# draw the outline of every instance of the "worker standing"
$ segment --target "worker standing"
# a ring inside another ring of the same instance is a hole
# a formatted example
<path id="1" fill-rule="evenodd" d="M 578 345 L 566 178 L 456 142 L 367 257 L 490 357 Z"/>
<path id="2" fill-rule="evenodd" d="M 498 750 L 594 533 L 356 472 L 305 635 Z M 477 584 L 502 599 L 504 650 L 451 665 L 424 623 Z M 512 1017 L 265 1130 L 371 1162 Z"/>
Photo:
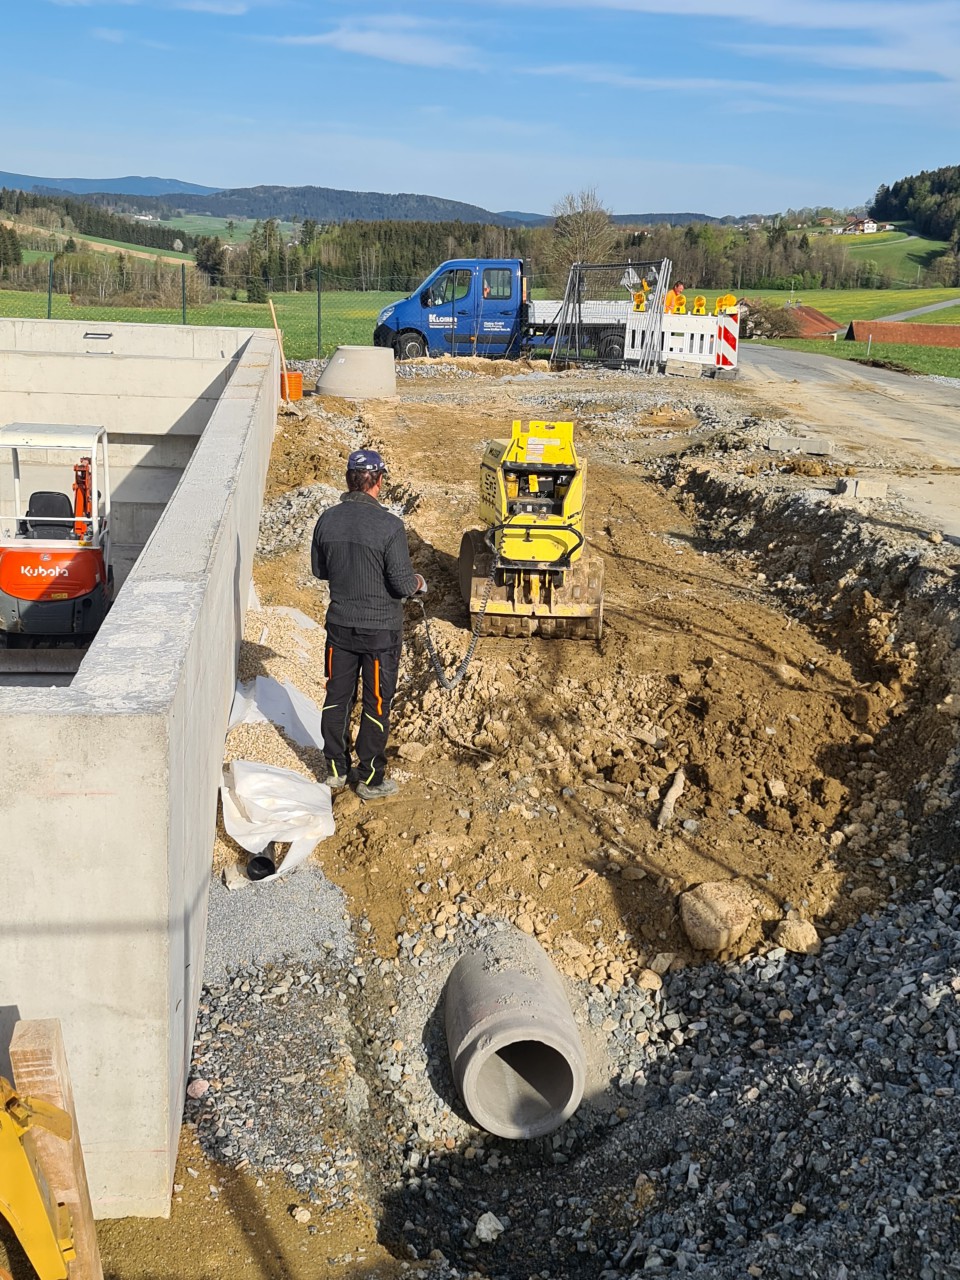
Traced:
<path id="1" fill-rule="evenodd" d="M 674 313 L 681 314 L 685 313 L 685 302 L 684 291 L 685 287 L 683 282 L 678 280 L 671 288 L 666 295 L 664 305 L 664 310 L 665 314 L 670 314 Z"/>
<path id="2" fill-rule="evenodd" d="M 427 589 L 424 579 L 412 569 L 404 522 L 381 506 L 379 498 L 387 469 L 379 452 L 367 449 L 351 452 L 347 464 L 347 489 L 339 503 L 320 514 L 312 538 L 312 570 L 315 577 L 329 582 L 330 602 L 327 613 L 325 659 L 326 695 L 322 713 L 323 750 L 327 765 L 327 785 L 337 790 L 356 778 L 358 795 L 367 802 L 395 795 L 399 785 L 385 776 L 390 710 L 397 683 L 402 642 L 402 600 Z M 362 712 L 355 745 L 358 767 L 353 770 L 349 726 L 361 679 L 362 683 Z"/>

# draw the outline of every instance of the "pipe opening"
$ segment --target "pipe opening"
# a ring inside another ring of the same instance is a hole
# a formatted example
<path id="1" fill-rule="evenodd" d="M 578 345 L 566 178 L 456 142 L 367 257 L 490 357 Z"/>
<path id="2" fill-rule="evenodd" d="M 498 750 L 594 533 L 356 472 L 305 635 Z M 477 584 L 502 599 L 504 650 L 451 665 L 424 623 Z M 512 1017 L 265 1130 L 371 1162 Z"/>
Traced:
<path id="1" fill-rule="evenodd" d="M 550 1046 L 534 1040 L 510 1043 L 485 1058 L 476 1074 L 473 1090 L 477 1111 L 485 1117 L 484 1126 L 508 1136 L 520 1131 L 531 1137 L 548 1132 L 559 1124 L 574 1094 L 575 1080 L 571 1065 L 562 1054 Z"/>

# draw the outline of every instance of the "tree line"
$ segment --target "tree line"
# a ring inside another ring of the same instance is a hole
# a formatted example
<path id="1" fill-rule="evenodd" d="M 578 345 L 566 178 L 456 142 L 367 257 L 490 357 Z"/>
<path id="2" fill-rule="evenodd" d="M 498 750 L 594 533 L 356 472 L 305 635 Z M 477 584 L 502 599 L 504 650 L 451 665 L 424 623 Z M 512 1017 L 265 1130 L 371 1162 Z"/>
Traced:
<path id="1" fill-rule="evenodd" d="M 329 225 L 306 218 L 292 243 L 283 236 L 276 218 L 256 223 L 246 245 L 226 245 L 217 237 L 202 238 L 195 250 L 195 261 L 213 286 L 247 291 L 251 301 L 263 300 L 267 293 L 317 289 L 318 277 L 323 289 L 411 291 L 442 261 L 455 258 L 519 258 L 525 261 L 528 276 L 535 285 L 562 293 L 571 261 L 673 261 L 673 276 L 694 288 L 733 290 L 739 293 L 752 289 L 882 288 L 903 286 L 893 267 L 849 250 L 849 239 L 826 234 L 789 232 L 783 224 L 744 228 L 710 222 L 636 229 L 619 227 L 603 210 L 561 210 L 550 226 L 529 228 L 457 222 L 364 221 Z M 958 284 L 958 258 L 948 253 L 925 272 L 924 284 Z"/>
<path id="2" fill-rule="evenodd" d="M 918 231 L 933 238 L 949 241 L 954 256 L 960 251 L 960 165 L 953 165 L 903 178 L 889 186 L 881 185 L 878 189 L 871 211 L 875 218 L 885 220 L 906 220 L 912 222 Z"/>

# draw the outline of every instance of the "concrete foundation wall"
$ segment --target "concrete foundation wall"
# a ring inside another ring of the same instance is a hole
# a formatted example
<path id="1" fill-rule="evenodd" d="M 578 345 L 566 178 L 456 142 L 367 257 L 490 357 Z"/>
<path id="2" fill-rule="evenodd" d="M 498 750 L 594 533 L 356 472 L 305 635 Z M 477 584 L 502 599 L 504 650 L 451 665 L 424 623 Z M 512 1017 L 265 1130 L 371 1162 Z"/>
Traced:
<path id="1" fill-rule="evenodd" d="M 100 1217 L 167 1214 L 202 966 L 206 903 L 223 742 L 278 399 L 280 357 L 272 334 L 231 331 L 230 373 L 169 505 L 163 510 L 121 594 L 69 687 L 0 689 L 0 735 L 7 764 L 0 802 L 4 857 L 0 862 L 0 901 L 17 904 L 0 929 L 0 1033 L 16 1017 L 61 1019 L 75 1089 L 78 1120 L 95 1209 Z M 151 327 L 158 356 L 172 343 L 171 374 L 198 332 Z M 128 329 L 144 344 L 150 326 L 115 326 L 112 342 L 120 348 Z M 40 322 L 23 322 L 38 343 L 45 332 Z M 5 363 L 4 332 L 13 321 L 0 324 L 0 368 Z M 71 421 L 68 402 L 49 421 Z M 69 341 L 60 322 L 52 325 L 58 343 Z M 17 353 L 26 350 L 23 329 L 16 331 Z"/>

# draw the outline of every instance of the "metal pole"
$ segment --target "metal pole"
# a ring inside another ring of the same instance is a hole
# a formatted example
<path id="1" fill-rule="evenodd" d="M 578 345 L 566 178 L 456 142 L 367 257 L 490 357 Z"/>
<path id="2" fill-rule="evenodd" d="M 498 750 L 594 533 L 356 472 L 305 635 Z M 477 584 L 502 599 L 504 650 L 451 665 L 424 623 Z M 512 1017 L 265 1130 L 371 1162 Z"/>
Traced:
<path id="1" fill-rule="evenodd" d="M 872 344 L 872 333 L 868 335 L 868 341 L 866 354 L 869 358 Z"/>
<path id="2" fill-rule="evenodd" d="M 181 262 L 181 283 L 182 305 L 182 321 L 183 325 L 187 325 L 187 311 L 186 288 L 186 264 Z"/>
<path id="3" fill-rule="evenodd" d="M 321 342 L 322 328 L 322 269 L 318 264 L 317 271 L 317 356 L 318 360 L 322 358 Z"/>
<path id="4" fill-rule="evenodd" d="M 47 319 L 52 319 L 52 299 L 54 275 L 54 259 L 50 258 L 48 266 L 48 285 L 47 308 Z"/>

